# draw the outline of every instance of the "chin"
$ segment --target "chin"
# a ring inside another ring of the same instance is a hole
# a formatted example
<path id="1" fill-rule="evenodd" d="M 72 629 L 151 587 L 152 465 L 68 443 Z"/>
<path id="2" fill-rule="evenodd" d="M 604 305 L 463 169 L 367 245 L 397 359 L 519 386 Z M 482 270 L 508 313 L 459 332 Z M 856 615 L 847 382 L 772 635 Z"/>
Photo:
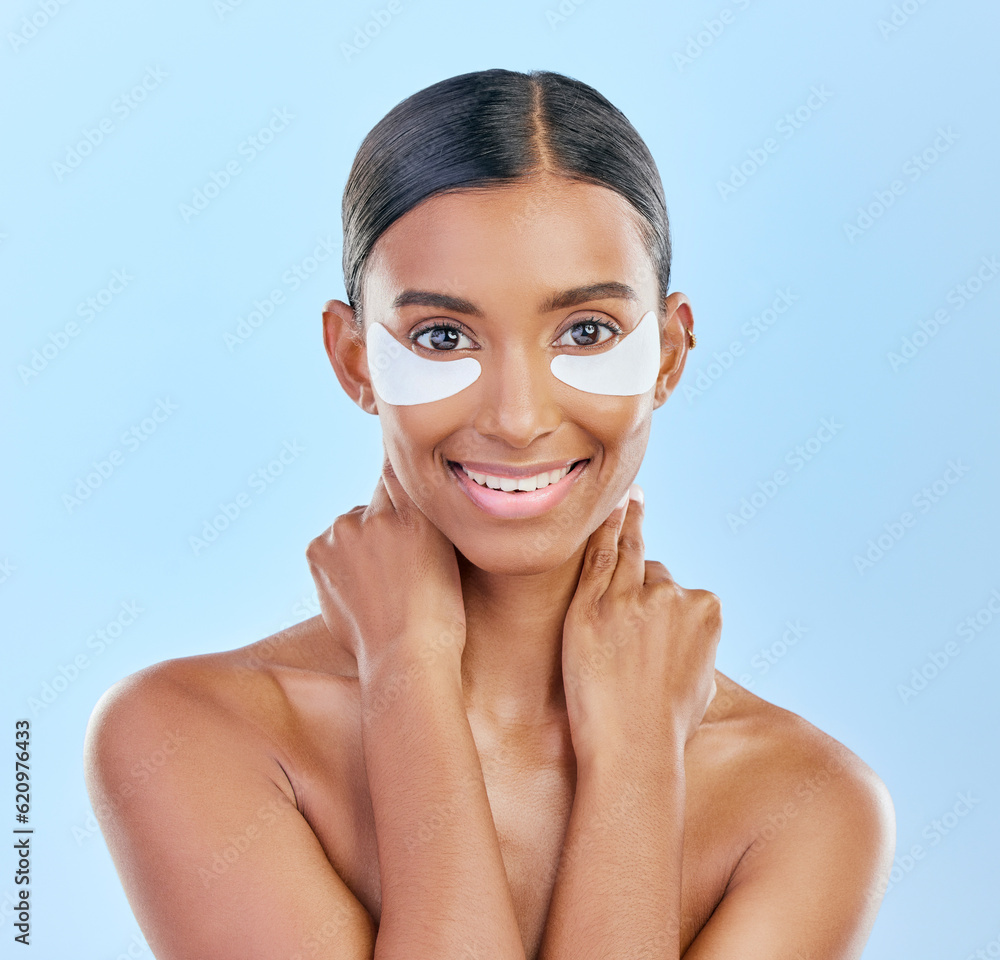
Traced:
<path id="1" fill-rule="evenodd" d="M 470 564 L 487 573 L 509 576 L 528 576 L 548 572 L 561 566 L 570 560 L 581 544 L 569 545 L 562 541 L 558 531 L 540 531 L 535 534 L 524 534 L 510 538 L 509 546 L 504 547 L 498 538 L 483 538 L 484 542 L 474 545 L 466 544 L 467 550 L 455 543 L 456 552 Z"/>

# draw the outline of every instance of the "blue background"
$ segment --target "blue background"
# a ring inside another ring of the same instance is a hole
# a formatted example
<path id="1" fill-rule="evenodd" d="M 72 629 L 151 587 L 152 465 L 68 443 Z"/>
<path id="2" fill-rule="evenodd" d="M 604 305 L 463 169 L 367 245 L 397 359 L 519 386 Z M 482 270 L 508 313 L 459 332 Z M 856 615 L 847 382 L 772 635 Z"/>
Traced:
<path id="1" fill-rule="evenodd" d="M 4 641 L 3 730 L 21 716 L 33 719 L 34 951 L 40 957 L 148 955 L 91 812 L 82 777 L 82 736 L 95 701 L 119 677 L 162 659 L 242 646 L 318 611 L 303 548 L 339 514 L 369 499 L 381 466 L 379 425 L 344 395 L 322 350 L 320 316 L 325 299 L 345 297 L 340 269 L 340 196 L 356 149 L 371 126 L 402 98 L 444 77 L 493 66 L 561 71 L 592 84 L 625 112 L 651 148 L 664 182 L 675 247 L 672 286 L 692 298 L 699 341 L 679 389 L 657 415 L 639 480 L 647 493 L 646 556 L 664 561 L 680 583 L 718 592 L 726 618 L 717 666 L 764 698 L 800 714 L 860 755 L 888 784 L 897 814 L 897 865 L 864 958 L 962 958 L 980 949 L 1000 950 L 997 641 L 1000 624 L 986 605 L 1000 585 L 997 544 L 999 281 L 987 261 L 999 256 L 997 6 L 982 0 L 916 0 L 879 2 L 804 5 L 788 0 L 656 4 L 619 0 L 483 2 L 306 3 L 182 1 L 158 7 L 106 0 L 60 5 L 46 23 L 41 1 L 5 3 L 0 24 L 3 152 L 0 240 L 3 445 L 0 599 Z M 241 492 L 251 503 L 213 543 L 196 552 L 189 539 Z M 181 209 L 232 159 L 241 171 L 195 216 Z M 284 298 L 244 342 L 225 340 L 272 289 Z M 11 956 L 12 859 L 0 878 L 0 951 Z M 142 609 L 110 647 L 87 641 L 132 602 Z M 291 117 L 251 161 L 247 143 L 277 112 Z M 114 467 L 78 504 L 66 500 L 102 460 Z M 284 448 L 298 451 L 271 483 L 250 483 Z M 934 827 L 963 794 L 976 798 L 971 810 Z M 765 313 L 782 290 L 791 304 L 782 314 Z M 88 151 L 86 137 L 107 118 L 103 139 Z M 88 322 L 78 310 L 91 297 L 102 307 Z M 315 270 L 293 290 L 293 269 Z M 797 444 L 813 452 L 795 468 Z M 841 426 L 818 436 L 824 417 Z"/>

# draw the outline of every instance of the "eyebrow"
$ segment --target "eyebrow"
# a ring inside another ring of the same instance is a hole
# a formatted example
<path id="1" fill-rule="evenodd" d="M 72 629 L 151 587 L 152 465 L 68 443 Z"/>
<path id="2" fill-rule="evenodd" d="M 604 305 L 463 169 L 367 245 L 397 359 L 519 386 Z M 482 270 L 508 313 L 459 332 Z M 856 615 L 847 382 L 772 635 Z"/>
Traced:
<path id="1" fill-rule="evenodd" d="M 556 293 L 540 304 L 539 312 L 546 313 L 595 300 L 606 299 L 639 300 L 638 293 L 629 285 L 615 281 L 608 281 L 573 288 Z M 473 316 L 481 319 L 485 317 L 485 312 L 475 304 L 467 299 L 434 292 L 409 289 L 399 294 L 394 300 L 392 306 L 396 308 L 414 305 L 431 307 Z"/>

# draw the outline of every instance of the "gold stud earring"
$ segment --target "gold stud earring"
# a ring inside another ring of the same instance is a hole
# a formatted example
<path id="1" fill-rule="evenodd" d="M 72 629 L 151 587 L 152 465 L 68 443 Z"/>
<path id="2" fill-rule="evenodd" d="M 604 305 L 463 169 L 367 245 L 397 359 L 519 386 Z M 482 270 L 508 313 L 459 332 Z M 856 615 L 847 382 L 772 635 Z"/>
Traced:
<path id="1" fill-rule="evenodd" d="M 696 346 L 696 337 L 692 328 L 687 328 L 688 335 L 689 339 L 689 348 L 692 349 Z"/>

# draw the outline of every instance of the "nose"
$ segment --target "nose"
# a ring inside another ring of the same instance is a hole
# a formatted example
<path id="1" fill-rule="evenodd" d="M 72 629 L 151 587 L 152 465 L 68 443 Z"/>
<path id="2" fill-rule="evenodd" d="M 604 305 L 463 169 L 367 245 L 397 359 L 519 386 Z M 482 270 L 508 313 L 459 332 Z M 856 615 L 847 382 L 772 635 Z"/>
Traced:
<path id="1" fill-rule="evenodd" d="M 536 349 L 512 348 L 505 351 L 497 351 L 484 363 L 479 394 L 480 400 L 474 423 L 476 431 L 484 437 L 500 441 L 514 448 L 526 448 L 538 438 L 556 430 L 564 417 L 556 398 L 558 383 L 550 369 L 548 356 Z"/>

